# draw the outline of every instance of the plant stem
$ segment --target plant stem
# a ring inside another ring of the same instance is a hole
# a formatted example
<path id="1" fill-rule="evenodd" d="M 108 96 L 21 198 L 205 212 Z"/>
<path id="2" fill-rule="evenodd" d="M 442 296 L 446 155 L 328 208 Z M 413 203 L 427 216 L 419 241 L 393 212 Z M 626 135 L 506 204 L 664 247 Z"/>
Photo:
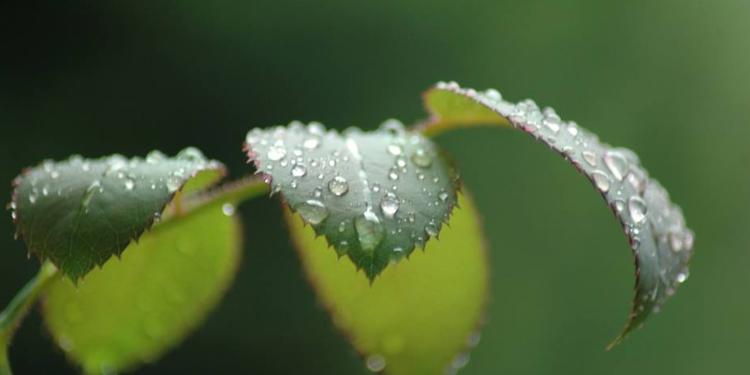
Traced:
<path id="1" fill-rule="evenodd" d="M 8 360 L 7 353 L 7 349 L 14 333 L 40 294 L 57 273 L 57 269 L 50 261 L 43 263 L 37 275 L 25 285 L 11 301 L 6 308 L 0 315 L 0 375 L 7 375 L 11 374 L 10 366 Z"/>

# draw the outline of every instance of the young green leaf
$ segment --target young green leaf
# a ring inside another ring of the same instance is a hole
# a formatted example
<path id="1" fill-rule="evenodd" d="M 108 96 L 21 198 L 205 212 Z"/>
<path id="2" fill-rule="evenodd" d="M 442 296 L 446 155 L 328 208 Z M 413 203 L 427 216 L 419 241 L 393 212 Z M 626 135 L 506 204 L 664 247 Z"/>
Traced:
<path id="1" fill-rule="evenodd" d="M 253 129 L 247 136 L 246 147 L 250 159 L 271 186 L 272 192 L 281 192 L 289 205 L 333 245 L 339 255 L 346 255 L 372 279 L 392 261 L 409 255 L 417 245 L 422 247 L 428 239 L 438 235 L 443 222 L 447 220 L 456 200 L 457 179 L 433 143 L 419 134 L 405 130 L 400 123 L 390 120 L 377 131 L 366 133 L 352 128 L 341 134 L 333 130 L 326 131 L 320 124 L 312 123 L 307 126 L 297 123 L 266 130 Z"/>
<path id="2" fill-rule="evenodd" d="M 468 362 L 467 350 L 479 342 L 478 326 L 482 316 L 488 289 L 488 262 L 486 258 L 485 243 L 476 209 L 467 196 L 459 196 L 460 206 L 451 217 L 450 226 L 444 229 L 439 240 L 429 241 L 426 252 L 415 252 L 409 261 L 389 266 L 371 286 L 359 273 L 352 264 L 340 262 L 334 254 L 326 249 L 327 243 L 318 237 L 296 216 L 286 211 L 291 234 L 303 264 L 305 271 L 319 298 L 331 314 L 335 325 L 351 340 L 353 345 L 366 359 L 366 366 L 373 371 L 384 371 L 390 375 L 409 374 L 434 374 L 453 373 Z"/>
<path id="3" fill-rule="evenodd" d="M 86 274 L 96 265 L 102 266 L 112 255 L 119 255 L 131 241 L 135 240 L 159 218 L 164 208 L 183 187 L 186 194 L 206 188 L 224 175 L 224 168 L 219 162 L 207 160 L 196 148 L 187 148 L 173 158 L 168 158 L 158 151 L 151 152 L 145 159 L 135 158 L 129 160 L 120 155 L 91 160 L 75 156 L 61 162 L 45 161 L 42 165 L 26 171 L 13 182 L 15 187 L 11 204 L 18 234 L 23 237 L 30 252 L 44 260 L 49 259 L 74 281 Z"/>
<path id="4" fill-rule="evenodd" d="M 43 305 L 43 316 L 53 338 L 73 361 L 81 365 L 87 373 L 117 373 L 132 369 L 140 364 L 153 361 L 178 344 L 198 325 L 217 304 L 234 275 L 239 261 L 241 246 L 241 226 L 238 219 L 230 216 L 233 210 L 217 202 L 212 205 L 163 222 L 141 237 L 139 243 L 132 243 L 120 258 L 112 258 L 104 266 L 89 273 L 77 286 L 67 279 L 60 278 L 51 286 Z"/>
<path id="5" fill-rule="evenodd" d="M 552 108 L 547 107 L 542 110 L 530 99 L 514 104 L 504 101 L 495 89 L 482 92 L 463 88 L 454 83 L 440 83 L 425 94 L 425 104 L 432 117 L 421 127 L 424 134 L 435 135 L 445 131 L 469 126 L 484 125 L 511 126 L 529 134 L 561 155 L 589 179 L 611 208 L 625 232 L 636 259 L 636 295 L 625 329 L 610 347 L 620 341 L 633 329 L 639 327 L 650 314 L 658 312 L 663 304 L 688 277 L 688 263 L 693 251 L 693 232 L 686 227 L 681 209 L 670 201 L 668 193 L 656 180 L 652 179 L 641 165 L 638 157 L 631 150 L 613 147 L 599 141 L 597 137 L 574 123 L 562 121 Z"/>

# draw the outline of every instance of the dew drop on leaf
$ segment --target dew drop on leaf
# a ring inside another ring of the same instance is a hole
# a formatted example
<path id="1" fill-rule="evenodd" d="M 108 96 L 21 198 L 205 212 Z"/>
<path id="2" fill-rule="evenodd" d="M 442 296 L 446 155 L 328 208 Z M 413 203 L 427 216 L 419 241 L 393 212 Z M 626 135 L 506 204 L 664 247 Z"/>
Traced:
<path id="1" fill-rule="evenodd" d="M 267 155 L 268 159 L 272 161 L 277 161 L 283 159 L 286 155 L 286 149 L 282 146 L 278 146 L 274 145 L 269 148 Z"/>
<path id="2" fill-rule="evenodd" d="M 349 190 L 349 186 L 348 182 L 345 177 L 340 176 L 336 176 L 329 182 L 328 187 L 329 191 L 336 196 L 342 196 L 346 194 Z"/>
<path id="3" fill-rule="evenodd" d="M 421 168 L 426 168 L 430 167 L 432 163 L 432 159 L 430 155 L 423 149 L 419 148 L 412 154 L 412 160 L 414 164 Z"/>
<path id="4" fill-rule="evenodd" d="M 367 369 L 373 372 L 380 372 L 384 370 L 387 364 L 385 359 L 382 355 L 378 354 L 372 354 L 367 357 L 366 362 Z"/>
<path id="5" fill-rule="evenodd" d="M 296 211 L 300 214 L 305 221 L 310 224 L 315 226 L 320 224 L 327 218 L 329 213 L 328 210 L 323 203 L 317 200 L 308 200 L 295 207 Z"/>
<path id="6" fill-rule="evenodd" d="M 382 240 L 384 236 L 384 229 L 377 215 L 372 210 L 369 206 L 364 213 L 356 218 L 354 222 L 355 227 L 358 237 L 362 249 L 371 254 L 375 250 Z"/>
<path id="7" fill-rule="evenodd" d="M 395 194 L 389 192 L 382 198 L 381 203 L 381 208 L 383 213 L 386 218 L 393 218 L 396 213 L 399 209 L 399 203 L 398 199 Z"/>
<path id="8" fill-rule="evenodd" d="M 292 176 L 297 177 L 302 177 L 306 175 L 307 171 L 304 165 L 300 164 L 296 164 L 291 170 L 291 172 Z"/>
<path id="9" fill-rule="evenodd" d="M 647 210 L 647 206 L 645 202 L 640 196 L 634 196 L 629 199 L 628 204 L 628 210 L 631 217 L 634 223 L 637 224 L 643 223 L 646 219 Z"/>
<path id="10" fill-rule="evenodd" d="M 610 187 L 610 180 L 607 175 L 600 171 L 594 171 L 591 175 L 594 181 L 596 187 L 600 192 L 605 193 L 609 191 Z"/>
<path id="11" fill-rule="evenodd" d="M 604 156 L 604 161 L 607 167 L 615 178 L 619 181 L 622 181 L 628 169 L 628 164 L 625 158 L 621 153 L 614 151 L 608 151 Z"/>

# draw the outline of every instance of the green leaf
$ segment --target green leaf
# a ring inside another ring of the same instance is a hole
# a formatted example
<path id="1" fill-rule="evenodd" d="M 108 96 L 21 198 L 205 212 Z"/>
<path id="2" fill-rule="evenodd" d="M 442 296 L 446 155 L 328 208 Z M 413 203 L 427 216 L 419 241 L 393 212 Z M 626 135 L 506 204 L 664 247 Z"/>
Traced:
<path id="1" fill-rule="evenodd" d="M 87 373 L 115 373 L 132 369 L 142 363 L 155 361 L 167 351 L 181 342 L 207 315 L 217 304 L 234 276 L 241 253 L 241 227 L 239 219 L 225 215 L 232 211 L 218 203 L 163 222 L 141 237 L 140 242 L 131 244 L 120 259 L 112 258 L 100 269 L 94 270 L 78 283 L 77 287 L 70 280 L 61 278 L 51 286 L 43 305 L 43 317 L 54 339 L 70 358 L 82 366 Z"/>
<path id="2" fill-rule="evenodd" d="M 158 151 L 150 153 L 145 159 L 135 158 L 129 160 L 120 155 L 90 160 L 75 156 L 61 162 L 46 161 L 41 165 L 26 171 L 16 179 L 11 206 L 19 235 L 23 237 L 30 252 L 44 260 L 49 259 L 75 282 L 95 266 L 104 264 L 112 255 L 120 255 L 127 245 L 160 218 L 164 208 L 178 191 L 184 187 L 183 194 L 199 191 L 216 182 L 226 172 L 220 163 L 207 160 L 197 149 L 187 148 L 174 158 L 167 158 Z"/>
<path id="3" fill-rule="evenodd" d="M 595 135 L 571 122 L 562 121 L 552 108 L 547 107 L 542 110 L 530 99 L 514 104 L 504 101 L 495 89 L 482 92 L 464 88 L 453 82 L 439 84 L 425 94 L 425 104 L 432 117 L 422 128 L 424 134 L 435 135 L 445 131 L 478 125 L 511 126 L 527 133 L 568 160 L 574 167 L 589 179 L 611 208 L 629 240 L 636 262 L 636 296 L 624 331 L 609 347 L 619 342 L 633 329 L 639 327 L 650 314 L 659 312 L 665 302 L 688 277 L 688 264 L 693 252 L 693 232 L 686 227 L 681 209 L 670 201 L 668 193 L 658 182 L 650 177 L 633 151 L 622 148 L 615 148 L 599 141 Z M 486 116 L 490 111 L 495 116 Z"/>
<path id="4" fill-rule="evenodd" d="M 248 134 L 246 146 L 250 160 L 255 162 L 257 169 L 272 187 L 272 192 L 282 192 L 288 204 L 332 244 L 340 255 L 346 255 L 372 279 L 392 261 L 409 255 L 416 246 L 422 247 L 429 238 L 438 234 L 443 222 L 447 220 L 456 200 L 457 179 L 432 142 L 419 134 L 405 130 L 400 123 L 393 120 L 387 122 L 377 131 L 365 133 L 351 128 L 341 135 L 333 130 L 325 131 L 320 124 L 312 123 L 306 127 L 299 123 L 267 130 L 254 129 Z"/>
<path id="5" fill-rule="evenodd" d="M 425 252 L 414 252 L 409 262 L 401 262 L 388 267 L 372 285 L 360 275 L 352 264 L 340 262 L 332 252 L 328 251 L 326 242 L 304 226 L 297 216 L 286 211 L 292 237 L 302 261 L 305 271 L 319 298 L 331 314 L 335 325 L 349 338 L 356 349 L 365 357 L 367 367 L 374 371 L 384 370 L 391 375 L 437 374 L 450 373 L 466 364 L 468 356 L 467 350 L 479 342 L 478 326 L 482 317 L 488 291 L 488 262 L 486 258 L 485 243 L 476 209 L 470 199 L 462 194 L 459 198 L 460 206 L 451 217 L 450 226 L 444 229 L 439 240 L 430 241 Z"/>

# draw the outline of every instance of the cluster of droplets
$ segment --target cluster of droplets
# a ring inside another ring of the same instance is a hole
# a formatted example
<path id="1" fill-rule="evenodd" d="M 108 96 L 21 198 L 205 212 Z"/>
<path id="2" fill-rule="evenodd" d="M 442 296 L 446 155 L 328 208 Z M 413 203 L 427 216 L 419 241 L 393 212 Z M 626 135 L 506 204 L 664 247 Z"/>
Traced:
<path id="1" fill-rule="evenodd" d="M 693 247 L 693 232 L 686 227 L 681 210 L 671 202 L 668 195 L 658 182 L 652 180 L 641 166 L 639 159 L 633 151 L 623 148 L 614 148 L 599 141 L 597 136 L 581 128 L 573 121 L 563 121 L 554 109 L 548 107 L 541 109 L 533 100 L 527 99 L 515 104 L 503 101 L 502 97 L 495 89 L 481 92 L 471 89 L 464 89 L 454 82 L 437 84 L 438 89 L 447 90 L 472 99 L 486 106 L 510 121 L 511 125 L 531 135 L 566 158 L 579 170 L 586 175 L 611 206 L 628 236 L 632 248 L 639 258 L 656 257 L 662 268 L 657 281 L 651 283 L 647 292 L 639 290 L 640 295 L 636 302 L 635 311 L 642 312 L 650 305 L 652 311 L 657 312 L 663 303 L 688 276 L 687 264 Z"/>
<path id="2" fill-rule="evenodd" d="M 10 204 L 11 215 L 14 220 L 18 217 L 18 209 L 27 203 L 31 206 L 43 203 L 47 198 L 53 201 L 67 198 L 80 199 L 79 211 L 88 215 L 90 207 L 96 196 L 104 193 L 106 189 L 117 189 L 118 193 L 123 192 L 133 194 L 141 193 L 140 189 L 155 191 L 160 190 L 174 193 L 182 187 L 189 178 L 204 170 L 219 170 L 223 168 L 218 162 L 209 160 L 196 148 L 189 147 L 183 150 L 174 158 L 169 158 L 160 151 L 152 151 L 144 158 L 136 158 L 128 159 L 118 154 L 99 159 L 91 160 L 75 155 L 61 162 L 46 160 L 41 165 L 18 177 L 15 181 L 16 190 L 14 199 Z M 81 192 L 72 182 L 86 181 L 86 185 Z M 158 219 L 161 212 L 155 212 L 154 217 Z"/>
<path id="3" fill-rule="evenodd" d="M 397 258 L 408 253 L 416 245 L 423 246 L 429 237 L 436 236 L 442 223 L 447 219 L 456 197 L 451 180 L 435 160 L 438 156 L 433 146 L 421 136 L 407 131 L 398 120 L 388 120 L 382 124 L 378 132 L 364 133 L 356 129 L 349 129 L 340 135 L 334 131 L 327 131 L 318 123 L 302 124 L 294 121 L 287 127 L 278 127 L 267 130 L 253 129 L 247 134 L 246 147 L 251 160 L 255 162 L 258 171 L 271 186 L 272 194 L 281 191 L 294 210 L 309 224 L 325 234 L 340 255 L 346 254 L 355 239 L 365 253 L 371 255 L 389 236 L 409 239 L 406 241 L 390 241 L 395 244 L 389 249 Z M 408 199 L 410 194 L 419 195 L 417 201 L 439 214 L 430 220 L 419 217 L 423 207 L 415 206 L 414 199 Z M 383 166 L 384 161 L 392 163 Z"/>
<path id="4" fill-rule="evenodd" d="M 380 344 L 381 352 L 375 352 L 370 354 L 365 357 L 365 365 L 368 370 L 376 373 L 383 372 L 388 367 L 388 357 L 398 355 L 404 349 L 406 344 L 404 338 L 398 335 L 385 336 Z M 443 373 L 447 375 L 454 375 L 468 364 L 470 359 L 470 351 L 478 345 L 481 339 L 481 334 L 478 330 L 470 333 L 466 339 L 465 346 L 465 350 L 455 356 L 444 370 Z"/>

